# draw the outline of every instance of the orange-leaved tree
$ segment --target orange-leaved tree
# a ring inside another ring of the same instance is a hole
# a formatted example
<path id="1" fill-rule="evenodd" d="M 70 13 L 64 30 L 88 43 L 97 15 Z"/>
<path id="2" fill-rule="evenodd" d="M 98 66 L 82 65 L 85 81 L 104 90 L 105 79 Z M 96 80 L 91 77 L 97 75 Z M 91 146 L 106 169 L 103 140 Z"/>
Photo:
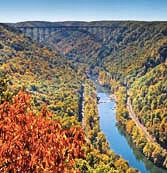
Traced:
<path id="1" fill-rule="evenodd" d="M 75 172 L 74 169 L 75 158 L 84 158 L 85 156 L 83 149 L 82 149 L 85 142 L 84 133 L 81 128 L 75 127 L 68 129 L 63 129 L 60 123 L 48 119 L 47 117 L 52 115 L 45 108 L 41 110 L 38 115 L 35 115 L 30 104 L 30 96 L 26 92 L 20 91 L 13 99 L 13 103 L 5 102 L 0 105 L 0 172 L 18 172 L 22 173 L 37 172 L 45 172 L 52 173 L 50 172 L 58 173 Z"/>

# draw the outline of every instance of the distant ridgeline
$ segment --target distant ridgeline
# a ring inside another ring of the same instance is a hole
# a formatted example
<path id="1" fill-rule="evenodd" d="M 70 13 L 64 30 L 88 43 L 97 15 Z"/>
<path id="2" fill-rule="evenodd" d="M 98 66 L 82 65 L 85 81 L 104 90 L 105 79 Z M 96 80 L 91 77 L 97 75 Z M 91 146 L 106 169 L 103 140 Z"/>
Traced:
<path id="1" fill-rule="evenodd" d="M 124 21 L 116 21 L 74 22 L 37 22 L 24 22 L 13 24 L 8 24 L 14 26 L 24 33 L 23 34 L 30 37 L 38 42 L 46 45 L 54 50 L 59 52 L 69 58 L 81 62 L 92 64 L 92 66 L 101 64 L 102 60 L 106 57 L 112 55 L 112 58 L 119 63 L 125 60 L 129 61 L 133 56 L 138 57 L 138 53 L 141 54 L 143 50 L 149 48 L 153 43 L 158 41 L 163 38 L 167 35 L 167 22 L 146 22 Z M 116 58 L 118 54 L 120 58 Z"/>
<path id="2" fill-rule="evenodd" d="M 72 23 L 68 22 L 63 22 L 61 23 L 57 22 L 53 23 L 45 22 L 25 22 L 21 23 L 15 24 L 15 27 L 22 31 L 25 35 L 31 37 L 32 39 L 37 41 L 40 42 L 44 41 L 48 39 L 48 37 L 51 37 L 54 32 L 60 32 L 69 31 L 73 32 L 78 31 L 82 33 L 85 33 L 90 35 L 95 39 L 101 42 L 106 42 L 112 38 L 109 38 L 113 35 L 109 34 L 117 27 L 124 29 L 124 27 L 122 26 L 116 26 L 108 24 L 94 23 L 93 22 L 91 23 L 83 22 L 85 23 L 79 22 Z"/>

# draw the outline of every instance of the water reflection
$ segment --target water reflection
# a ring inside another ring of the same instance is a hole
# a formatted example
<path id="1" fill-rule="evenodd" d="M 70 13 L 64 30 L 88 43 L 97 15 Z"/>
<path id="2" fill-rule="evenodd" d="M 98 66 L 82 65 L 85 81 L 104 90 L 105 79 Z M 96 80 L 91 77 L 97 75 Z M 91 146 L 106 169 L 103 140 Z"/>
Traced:
<path id="1" fill-rule="evenodd" d="M 146 169 L 151 173 L 167 173 L 167 170 L 166 170 L 159 168 L 152 163 L 151 161 L 147 160 L 145 156 L 137 149 L 136 148 L 131 139 L 129 135 L 125 133 L 124 129 L 120 126 L 117 124 L 118 131 L 119 131 L 121 135 L 125 137 L 129 145 L 133 150 L 133 152 L 135 156 L 135 158 L 139 161 L 140 161 L 144 162 Z"/>

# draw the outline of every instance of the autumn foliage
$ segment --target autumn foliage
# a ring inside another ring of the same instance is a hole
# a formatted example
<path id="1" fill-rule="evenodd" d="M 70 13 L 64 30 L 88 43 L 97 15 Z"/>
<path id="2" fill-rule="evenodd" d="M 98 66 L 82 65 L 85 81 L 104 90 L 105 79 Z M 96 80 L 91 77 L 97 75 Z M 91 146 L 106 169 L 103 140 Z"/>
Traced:
<path id="1" fill-rule="evenodd" d="M 13 103 L 5 102 L 0 105 L 0 172 L 22 172 L 26 173 L 31 172 L 41 172 L 58 173 L 75 172 L 74 169 L 75 158 L 84 158 L 84 153 L 82 147 L 85 142 L 84 135 L 83 131 L 79 128 L 75 127 L 68 129 L 63 129 L 61 124 L 47 118 L 52 115 L 44 108 L 37 115 L 34 113 L 30 104 L 30 96 L 26 92 L 20 91 L 13 99 Z"/>

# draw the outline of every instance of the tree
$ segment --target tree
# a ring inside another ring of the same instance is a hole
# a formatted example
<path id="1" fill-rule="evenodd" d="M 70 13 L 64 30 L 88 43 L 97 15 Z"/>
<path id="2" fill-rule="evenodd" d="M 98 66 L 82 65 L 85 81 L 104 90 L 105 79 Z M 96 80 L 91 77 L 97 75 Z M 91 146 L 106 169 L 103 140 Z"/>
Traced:
<path id="1" fill-rule="evenodd" d="M 8 81 L 5 74 L 6 73 L 0 72 L 0 104 L 7 100 L 10 101 L 12 96 L 12 93 L 9 92 L 7 88 L 7 85 Z"/>
<path id="2" fill-rule="evenodd" d="M 38 116 L 33 113 L 32 105 L 31 107 L 30 102 L 30 96 L 26 92 L 20 91 L 13 99 L 12 104 L 6 101 L 0 105 L 0 168 L 2 172 L 25 172 L 29 173 L 36 172 L 55 172 L 59 173 L 66 172 L 74 172 L 74 168 L 75 158 L 84 158 L 85 156 L 83 149 L 84 143 L 85 143 L 84 134 L 81 128 L 75 127 L 68 129 L 63 129 L 61 124 L 49 119 L 52 115 L 45 107 L 38 113 Z"/>

